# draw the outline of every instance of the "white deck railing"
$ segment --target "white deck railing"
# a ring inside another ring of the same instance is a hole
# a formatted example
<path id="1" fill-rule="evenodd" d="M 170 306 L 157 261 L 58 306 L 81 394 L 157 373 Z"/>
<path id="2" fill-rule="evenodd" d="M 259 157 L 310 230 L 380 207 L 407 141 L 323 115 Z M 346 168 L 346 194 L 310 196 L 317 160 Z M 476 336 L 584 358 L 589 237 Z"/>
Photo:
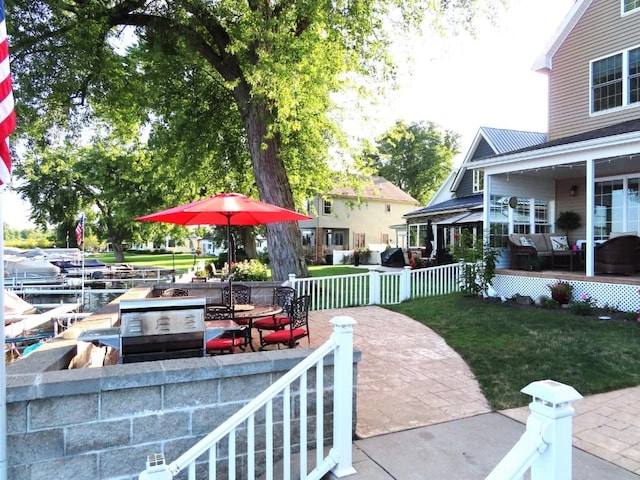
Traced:
<path id="1" fill-rule="evenodd" d="M 350 275 L 319 277 L 298 278 L 294 275 L 289 275 L 289 281 L 299 295 L 309 295 L 311 299 L 311 310 L 320 310 L 342 308 L 367 305 L 386 305 L 397 304 L 408 299 L 446 294 L 460 290 L 460 264 L 450 264 L 441 266 L 412 270 L 409 266 L 399 271 L 387 272 L 382 272 L 375 270 L 375 266 L 368 272 Z"/>
<path id="2" fill-rule="evenodd" d="M 355 322 L 351 317 L 333 317 L 334 330 L 330 339 L 263 392 L 173 462 L 167 465 L 162 454 L 156 454 L 148 457 L 146 470 L 139 475 L 139 480 L 169 480 L 183 470 L 187 470 L 189 480 L 196 480 L 196 466 L 198 462 L 208 462 L 209 479 L 215 480 L 219 471 L 223 471 L 221 478 L 256 478 L 256 472 L 267 480 L 275 478 L 290 480 L 293 452 L 299 453 L 297 478 L 311 480 L 321 478 L 330 471 L 338 478 L 356 473 L 352 466 L 353 382 L 353 326 Z M 324 411 L 324 358 L 330 354 L 334 354 L 333 399 L 333 421 L 332 444 L 327 455 L 324 454 Z M 315 413 L 316 417 L 315 426 L 315 459 L 311 470 L 308 464 L 308 440 L 307 436 L 308 414 L 308 398 L 307 372 L 315 369 Z M 256 450 L 256 418 L 263 414 L 265 434 L 263 450 Z M 236 455 L 247 455 L 246 472 L 236 472 Z M 292 400 L 300 402 L 295 410 L 299 410 L 298 429 L 291 417 Z M 274 474 L 274 466 L 278 460 L 273 452 L 282 450 L 282 470 Z M 217 459 L 217 453 L 226 438 L 226 459 Z M 246 451 L 239 452 L 237 438 L 246 436 Z M 274 402 L 278 402 L 281 418 L 275 419 Z M 274 433 L 274 422 L 282 424 L 282 433 Z M 274 445 L 274 439 L 282 437 L 282 445 Z M 298 438 L 293 438 L 292 431 L 298 431 Z M 264 463 L 258 464 L 257 458 L 264 458 Z M 299 389 L 294 391 L 296 381 Z"/>
<path id="3" fill-rule="evenodd" d="M 526 472 L 531 469 L 531 480 L 572 480 L 572 419 L 574 412 L 570 402 L 583 398 L 576 390 L 569 386 L 550 380 L 532 382 L 521 391 L 533 397 L 530 407 L 531 413 L 527 421 L 525 432 L 516 444 L 488 476 L 485 480 L 521 480 Z"/>

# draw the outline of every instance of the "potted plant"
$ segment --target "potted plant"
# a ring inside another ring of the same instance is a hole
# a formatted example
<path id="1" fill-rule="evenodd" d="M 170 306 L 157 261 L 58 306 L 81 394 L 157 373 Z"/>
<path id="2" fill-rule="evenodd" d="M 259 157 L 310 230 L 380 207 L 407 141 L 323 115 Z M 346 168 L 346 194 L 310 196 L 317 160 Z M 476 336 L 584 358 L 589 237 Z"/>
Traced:
<path id="1" fill-rule="evenodd" d="M 565 281 L 558 280 L 557 282 L 549 286 L 551 291 L 551 295 L 552 299 L 556 300 L 559 304 L 564 305 L 568 305 L 572 298 L 573 289 L 572 285 Z"/>
<path id="2" fill-rule="evenodd" d="M 570 231 L 580 228 L 581 224 L 581 219 L 579 214 L 575 212 L 571 211 L 560 212 L 560 213 L 556 221 L 556 227 L 562 231 L 564 231 L 568 241 Z"/>

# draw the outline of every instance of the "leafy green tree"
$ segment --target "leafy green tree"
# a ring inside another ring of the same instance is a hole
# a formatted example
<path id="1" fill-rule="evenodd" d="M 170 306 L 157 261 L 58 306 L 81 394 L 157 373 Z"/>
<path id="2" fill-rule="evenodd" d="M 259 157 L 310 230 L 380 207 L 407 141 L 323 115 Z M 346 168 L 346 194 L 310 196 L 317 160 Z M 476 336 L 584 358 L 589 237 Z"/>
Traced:
<path id="1" fill-rule="evenodd" d="M 390 181 L 415 198 L 422 204 L 426 204 L 447 177 L 451 171 L 453 158 L 459 151 L 459 135 L 449 131 L 443 131 L 435 124 L 431 122 L 421 122 L 408 125 L 399 120 L 392 128 L 377 139 L 377 148 L 369 154 L 371 165 L 378 174 Z"/>
<path id="2" fill-rule="evenodd" d="M 85 230 L 106 239 L 112 245 L 116 260 L 123 263 L 125 244 L 141 240 L 141 226 L 131 219 L 146 213 L 145 205 L 160 202 L 163 195 L 167 194 L 163 180 L 163 169 L 151 169 L 152 161 L 147 152 L 134 143 L 128 147 L 116 146 L 106 140 L 89 146 L 78 147 L 68 144 L 58 147 L 45 148 L 42 152 L 29 151 L 31 155 L 17 166 L 18 174 L 26 180 L 18 189 L 19 193 L 31 203 L 33 217 L 37 224 L 44 227 L 48 224 L 58 225 L 58 239 L 71 238 L 74 245 L 76 241 L 74 231 L 81 212 L 86 215 Z"/>
<path id="3" fill-rule="evenodd" d="M 244 143 L 235 143 L 237 151 L 246 146 L 250 161 L 245 170 L 253 173 L 255 185 L 249 183 L 261 200 L 292 209 L 314 193 L 330 190 L 329 147 L 341 138 L 330 115 L 332 94 L 340 90 L 355 76 L 387 72 L 388 31 L 397 30 L 396 23 L 417 24 L 425 10 L 439 17 L 452 15 L 451 22 L 468 24 L 479 7 L 477 2 L 463 1 L 429 2 L 387 0 L 320 2 L 313 0 L 259 2 L 248 0 L 150 2 L 146 0 L 77 1 L 73 0 L 14 0 L 7 5 L 20 124 L 28 128 L 31 141 L 51 140 L 63 125 L 86 127 L 92 116 L 106 116 L 114 127 L 126 132 L 134 113 L 150 128 L 150 142 L 160 150 L 181 154 L 178 177 L 195 172 L 208 146 L 220 142 L 218 118 L 225 118 L 244 137 Z M 266 226 L 273 278 L 281 281 L 290 273 L 307 276 L 298 225 L 293 221 Z M 225 165 L 237 166 L 235 154 L 230 158 L 220 158 L 210 176 L 230 180 L 225 189 L 246 185 L 248 176 L 232 175 Z M 167 198 L 183 195 L 183 200 L 194 200 L 186 188 Z M 485 4 L 499 4 L 501 0 L 488 0 Z"/>

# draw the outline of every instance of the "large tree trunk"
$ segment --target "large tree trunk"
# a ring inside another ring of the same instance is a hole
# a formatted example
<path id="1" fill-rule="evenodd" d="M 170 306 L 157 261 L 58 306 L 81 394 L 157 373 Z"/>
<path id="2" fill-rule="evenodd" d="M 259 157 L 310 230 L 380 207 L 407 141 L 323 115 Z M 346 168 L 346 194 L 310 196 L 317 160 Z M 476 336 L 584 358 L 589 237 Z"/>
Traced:
<path id="1" fill-rule="evenodd" d="M 263 103 L 255 100 L 250 103 L 244 99 L 238 104 L 247 106 L 242 111 L 243 122 L 247 133 L 253 169 L 260 200 L 275 205 L 295 211 L 295 205 L 291 188 L 283 163 L 278 156 L 278 139 L 273 137 L 267 138 L 267 127 L 270 116 L 267 109 Z M 299 277 L 308 277 L 308 271 L 305 260 L 302 245 L 300 228 L 297 222 L 280 222 L 266 225 L 267 247 L 271 264 L 272 278 L 277 281 L 285 281 L 291 273 Z"/>
<path id="2" fill-rule="evenodd" d="M 248 259 L 254 259 L 258 257 L 256 245 L 256 237 L 254 231 L 254 227 L 245 227 L 239 229 L 240 234 L 242 239 L 242 246 L 243 244 L 245 254 Z"/>
<path id="3" fill-rule="evenodd" d="M 112 246 L 114 254 L 114 259 L 116 263 L 125 263 L 124 248 L 122 242 L 112 242 Z"/>

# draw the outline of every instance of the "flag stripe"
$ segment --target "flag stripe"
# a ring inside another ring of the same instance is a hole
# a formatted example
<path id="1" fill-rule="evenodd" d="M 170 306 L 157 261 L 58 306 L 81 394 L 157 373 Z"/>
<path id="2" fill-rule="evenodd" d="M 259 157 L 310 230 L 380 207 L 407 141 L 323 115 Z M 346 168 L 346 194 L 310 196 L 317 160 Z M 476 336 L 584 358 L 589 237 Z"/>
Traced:
<path id="1" fill-rule="evenodd" d="M 11 168 L 10 151 L 8 141 L 9 135 L 15 130 L 16 124 L 14 102 L 11 83 L 9 53 L 7 32 L 6 28 L 4 2 L 0 0 L 0 161 L 0 185 L 9 183 L 11 175 Z"/>
<path id="2" fill-rule="evenodd" d="M 83 231 L 84 229 L 83 224 L 84 220 L 85 219 L 81 218 L 78 223 L 75 230 L 76 238 L 78 247 L 81 247 L 83 243 Z"/>

